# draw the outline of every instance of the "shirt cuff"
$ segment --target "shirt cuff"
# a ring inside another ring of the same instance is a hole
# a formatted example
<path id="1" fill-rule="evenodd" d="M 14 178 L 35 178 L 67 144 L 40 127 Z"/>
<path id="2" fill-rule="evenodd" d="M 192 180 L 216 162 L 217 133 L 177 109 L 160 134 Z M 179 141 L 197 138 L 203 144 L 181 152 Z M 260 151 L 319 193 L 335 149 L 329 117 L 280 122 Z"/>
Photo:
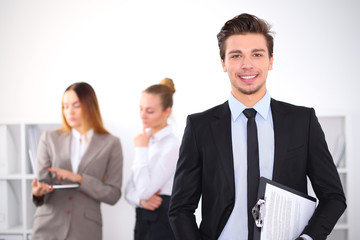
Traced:
<path id="1" fill-rule="evenodd" d="M 303 234 L 299 237 L 303 237 L 307 239 L 305 240 L 313 240 L 311 237 L 306 234 Z"/>
<path id="2" fill-rule="evenodd" d="M 140 204 L 140 200 L 137 195 L 136 192 L 131 192 L 126 195 L 126 199 L 130 205 L 131 205 L 135 208 L 137 207 L 141 207 Z"/>

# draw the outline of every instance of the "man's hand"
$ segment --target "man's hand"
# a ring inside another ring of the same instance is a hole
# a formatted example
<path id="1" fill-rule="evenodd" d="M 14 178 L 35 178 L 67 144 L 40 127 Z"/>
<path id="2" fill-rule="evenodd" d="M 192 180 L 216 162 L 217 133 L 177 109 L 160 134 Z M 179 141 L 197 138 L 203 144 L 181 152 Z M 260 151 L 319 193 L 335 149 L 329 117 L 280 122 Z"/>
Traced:
<path id="1" fill-rule="evenodd" d="M 55 174 L 58 181 L 67 180 L 68 180 L 72 182 L 81 184 L 82 180 L 82 176 L 80 174 L 76 174 L 70 171 L 64 169 L 56 168 L 47 168 L 46 170 L 54 173 Z"/>
<path id="2" fill-rule="evenodd" d="M 161 204 L 162 202 L 162 198 L 158 196 L 161 190 L 159 190 L 147 200 L 142 200 L 140 201 L 140 205 L 145 209 L 153 211 L 158 208 Z"/>

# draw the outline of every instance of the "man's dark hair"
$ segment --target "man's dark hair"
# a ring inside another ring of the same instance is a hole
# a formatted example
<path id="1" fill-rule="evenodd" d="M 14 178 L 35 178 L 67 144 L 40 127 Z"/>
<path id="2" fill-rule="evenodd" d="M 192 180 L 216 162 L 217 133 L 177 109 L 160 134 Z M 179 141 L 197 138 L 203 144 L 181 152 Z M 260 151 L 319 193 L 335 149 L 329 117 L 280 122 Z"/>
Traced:
<path id="1" fill-rule="evenodd" d="M 220 56 L 223 61 L 225 57 L 225 42 L 227 38 L 233 35 L 252 33 L 258 33 L 264 35 L 267 43 L 268 53 L 269 51 L 269 57 L 273 57 L 273 38 L 272 33 L 270 30 L 271 26 L 265 21 L 251 14 L 243 13 L 226 22 L 217 35 L 219 50 L 220 48 Z"/>

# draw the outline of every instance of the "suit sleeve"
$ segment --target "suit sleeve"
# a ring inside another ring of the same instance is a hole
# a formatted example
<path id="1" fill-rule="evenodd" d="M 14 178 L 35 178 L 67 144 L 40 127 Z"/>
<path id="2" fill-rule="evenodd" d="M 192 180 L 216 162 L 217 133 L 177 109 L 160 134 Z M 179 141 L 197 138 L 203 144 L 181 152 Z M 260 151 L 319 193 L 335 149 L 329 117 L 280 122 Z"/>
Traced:
<path id="1" fill-rule="evenodd" d="M 308 162 L 307 173 L 315 193 L 319 201 L 318 205 L 306 228 L 304 229 L 303 233 L 308 235 L 314 239 L 318 240 L 325 239 L 331 231 L 346 208 L 346 200 L 338 173 L 326 143 L 324 134 L 313 109 L 311 109 L 310 117 Z"/>
<path id="2" fill-rule="evenodd" d="M 110 142 L 112 145 L 110 149 L 110 154 L 107 167 L 106 175 L 106 179 L 99 179 L 95 177 L 85 174 L 87 173 L 82 174 L 82 182 L 79 189 L 91 197 L 101 202 L 104 202 L 112 205 L 116 203 L 119 199 L 121 195 L 122 178 L 123 158 L 121 145 L 119 139 L 115 137 L 115 140 Z"/>
<path id="3" fill-rule="evenodd" d="M 41 136 L 39 142 L 37 153 L 36 162 L 37 160 L 36 167 L 36 173 L 39 182 L 44 182 L 48 184 L 53 184 L 55 183 L 52 181 L 51 174 L 45 169 L 52 166 L 51 161 L 52 152 L 51 151 L 49 146 L 47 145 L 49 144 L 48 137 L 48 131 L 44 131 Z M 53 193 L 49 193 L 42 197 L 40 197 L 32 196 L 33 202 L 36 206 L 40 206 L 47 202 L 47 201 L 52 194 Z"/>
<path id="4" fill-rule="evenodd" d="M 201 239 L 199 230 L 196 221 L 194 213 L 198 205 L 201 194 L 202 174 L 202 164 L 201 157 L 199 153 L 195 135 L 191 123 L 191 117 L 188 117 L 186 126 L 180 150 L 174 181 L 173 189 L 170 202 L 169 215 L 170 224 L 174 233 L 176 239 Z"/>

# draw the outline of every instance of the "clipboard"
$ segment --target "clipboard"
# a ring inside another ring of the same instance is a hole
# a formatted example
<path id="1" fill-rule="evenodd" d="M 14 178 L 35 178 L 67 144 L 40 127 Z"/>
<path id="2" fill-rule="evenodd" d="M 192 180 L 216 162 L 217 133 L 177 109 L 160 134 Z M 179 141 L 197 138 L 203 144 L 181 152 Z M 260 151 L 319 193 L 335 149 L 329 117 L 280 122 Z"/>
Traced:
<path id="1" fill-rule="evenodd" d="M 77 188 L 81 185 L 77 184 L 59 184 L 55 185 L 52 185 L 53 189 L 60 189 L 73 188 Z M 38 180 L 38 177 L 36 171 L 36 167 L 35 162 L 31 149 L 28 150 L 28 151 L 31 165 L 33 170 L 34 174 Z M 49 189 L 51 189 L 51 187 L 49 184 Z"/>
<path id="2" fill-rule="evenodd" d="M 252 210 L 255 223 L 254 230 L 254 240 L 281 240 L 296 239 L 302 232 L 316 208 L 316 200 L 315 198 L 301 192 L 263 177 L 260 178 L 257 200 L 259 199 Z"/>

